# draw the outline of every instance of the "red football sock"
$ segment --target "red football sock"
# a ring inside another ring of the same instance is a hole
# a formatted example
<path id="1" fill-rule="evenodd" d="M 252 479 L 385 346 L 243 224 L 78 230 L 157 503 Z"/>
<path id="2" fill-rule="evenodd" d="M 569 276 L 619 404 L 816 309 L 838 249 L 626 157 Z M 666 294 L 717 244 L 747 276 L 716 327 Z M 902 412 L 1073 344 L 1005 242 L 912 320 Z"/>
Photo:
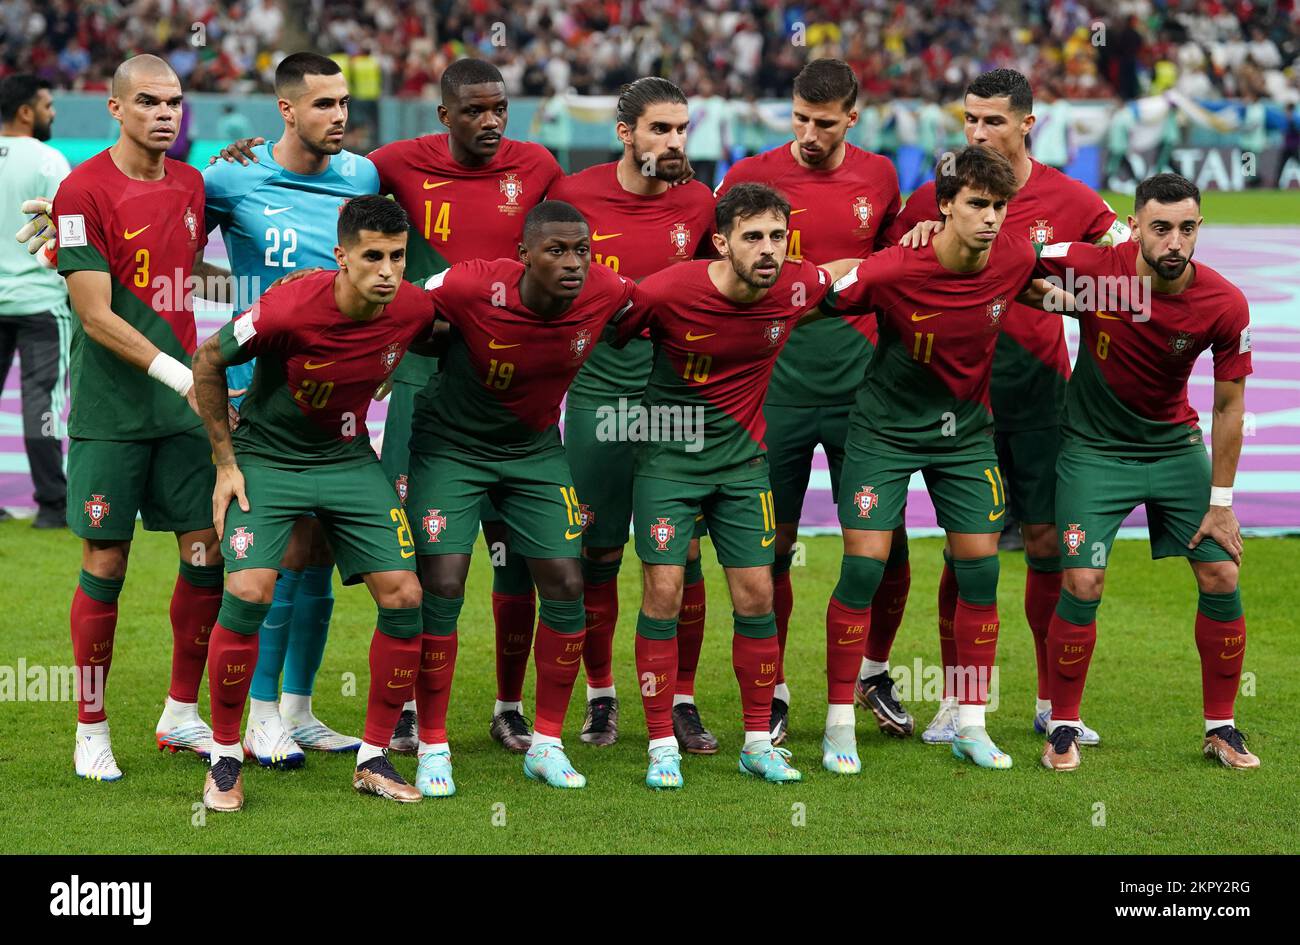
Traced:
<path id="1" fill-rule="evenodd" d="M 1028 568 L 1026 578 L 1024 603 L 1026 618 L 1034 638 L 1038 679 L 1037 699 L 1049 699 L 1049 688 L 1052 671 L 1048 661 L 1048 635 L 1062 586 L 1062 571 L 1046 572 Z"/>
<path id="2" fill-rule="evenodd" d="M 210 634 L 208 648 L 208 667 L 213 737 L 215 742 L 221 745 L 236 745 L 240 743 L 240 727 L 258 655 L 258 635 L 237 633 L 216 623 Z"/>
<path id="3" fill-rule="evenodd" d="M 944 671 L 944 682 L 943 695 L 945 699 L 955 697 L 954 675 L 957 664 L 957 653 L 954 632 L 954 624 L 958 595 L 958 590 L 955 572 L 946 558 L 938 588 L 939 640 Z"/>
<path id="4" fill-rule="evenodd" d="M 773 574 L 774 606 L 779 651 L 777 669 L 776 685 L 785 683 L 784 668 L 784 656 L 788 632 L 789 622 L 793 608 L 793 594 L 789 570 Z"/>
<path id="5" fill-rule="evenodd" d="M 997 637 L 1000 623 L 996 604 L 981 605 L 971 604 L 959 598 L 956 605 L 953 632 L 956 649 L 956 694 L 960 704 L 983 705 L 987 703 L 991 670 L 995 664 Z"/>
<path id="6" fill-rule="evenodd" d="M 872 622 L 872 606 L 861 609 L 849 608 L 832 596 L 829 601 L 826 616 L 826 668 L 828 684 L 828 703 L 835 705 L 853 704 L 854 699 L 854 688 L 860 666 L 867 628 Z"/>
<path id="7" fill-rule="evenodd" d="M 650 739 L 671 738 L 674 734 L 672 716 L 673 699 L 677 689 L 679 650 L 676 638 L 662 639 L 645 637 L 638 633 L 635 642 L 635 655 L 637 676 L 641 683 L 642 700 Z"/>
<path id="8" fill-rule="evenodd" d="M 199 687 L 207 659 L 209 637 L 220 609 L 223 591 L 221 585 L 201 587 L 191 584 L 182 575 L 178 575 L 171 600 L 170 615 L 173 632 L 172 668 L 169 696 L 178 702 L 197 703 Z"/>
<path id="9" fill-rule="evenodd" d="M 97 723 L 105 720 L 105 688 L 111 661 L 118 610 L 117 602 L 101 602 L 87 595 L 82 588 L 77 587 L 72 602 L 70 616 L 71 637 L 78 690 L 78 721 L 84 723 Z"/>
<path id="10" fill-rule="evenodd" d="M 448 742 L 446 721 L 458 647 L 457 632 L 446 635 L 437 635 L 426 633 L 421 635 L 421 660 L 419 676 L 415 686 L 419 736 L 420 741 L 432 744 Z"/>
<path id="11" fill-rule="evenodd" d="M 597 584 L 584 584 L 583 597 L 586 615 L 586 638 L 583 653 L 588 685 L 593 688 L 605 688 L 614 686 L 612 671 L 613 641 L 619 611 L 618 582 L 616 578 Z"/>
<path id="12" fill-rule="evenodd" d="M 771 719 L 771 706 L 779 647 L 776 636 L 757 638 L 734 632 L 732 650 L 733 668 L 740 687 L 744 727 L 745 731 L 769 731 Z"/>
<path id="13" fill-rule="evenodd" d="M 911 578 L 909 561 L 905 560 L 896 566 L 886 568 L 870 609 L 870 619 L 865 652 L 867 659 L 880 662 L 888 661 L 892 646 L 901 623 L 910 589 Z"/>
<path id="14" fill-rule="evenodd" d="M 504 702 L 520 702 L 532 644 L 533 624 L 535 612 L 535 593 L 531 591 L 527 594 L 511 595 L 492 592 L 492 605 L 496 636 L 497 700 Z"/>
<path id="15" fill-rule="evenodd" d="M 534 646 L 537 680 L 534 729 L 541 734 L 557 738 L 561 737 L 564 720 L 581 661 L 586 629 L 576 633 L 562 634 L 538 620 Z"/>
<path id="16" fill-rule="evenodd" d="M 406 638 L 394 637 L 375 629 L 369 652 L 370 684 L 363 736 L 363 741 L 372 747 L 387 748 L 404 704 L 413 697 L 414 684 L 420 668 L 422 643 L 420 634 Z"/>
<path id="17" fill-rule="evenodd" d="M 699 660 L 706 623 L 706 604 L 705 581 L 702 579 L 684 587 L 682 603 L 677 626 L 677 644 L 678 648 L 676 693 L 693 696 L 695 676 Z"/>
<path id="18" fill-rule="evenodd" d="M 1204 715 L 1207 720 L 1226 720 L 1234 717 L 1234 705 L 1242 671 L 1246 641 L 1246 628 L 1244 616 L 1226 622 L 1213 619 L 1198 611 L 1195 626 L 1196 642 L 1201 661 L 1202 673 Z"/>
<path id="19" fill-rule="evenodd" d="M 1052 704 L 1052 720 L 1079 721 L 1081 702 L 1088 670 L 1097 639 L 1097 628 L 1095 620 L 1086 625 L 1074 624 L 1053 613 L 1050 619 L 1045 647 L 1049 681 L 1048 696 Z"/>

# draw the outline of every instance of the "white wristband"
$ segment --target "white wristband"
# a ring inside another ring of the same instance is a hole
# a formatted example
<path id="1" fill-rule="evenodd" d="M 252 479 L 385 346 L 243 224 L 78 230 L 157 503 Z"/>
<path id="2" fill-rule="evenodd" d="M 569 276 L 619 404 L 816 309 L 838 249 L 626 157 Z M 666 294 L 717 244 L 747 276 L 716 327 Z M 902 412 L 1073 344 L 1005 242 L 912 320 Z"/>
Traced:
<path id="1" fill-rule="evenodd" d="M 150 377 L 155 379 L 177 392 L 182 397 L 186 397 L 193 385 L 192 371 L 170 355 L 160 351 L 150 365 L 147 372 Z"/>
<path id="2" fill-rule="evenodd" d="M 1233 491 L 1232 487 L 1225 487 L 1211 486 L 1209 504 L 1212 507 L 1216 506 L 1223 507 L 1231 507 L 1233 500 Z"/>

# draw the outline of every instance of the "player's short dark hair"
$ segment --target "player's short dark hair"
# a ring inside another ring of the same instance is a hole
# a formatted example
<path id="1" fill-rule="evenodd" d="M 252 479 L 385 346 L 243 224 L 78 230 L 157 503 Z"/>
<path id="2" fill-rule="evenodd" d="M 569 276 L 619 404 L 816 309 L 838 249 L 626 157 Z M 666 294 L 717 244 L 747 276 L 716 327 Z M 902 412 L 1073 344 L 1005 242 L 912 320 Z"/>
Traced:
<path id="1" fill-rule="evenodd" d="M 587 225 L 587 221 L 579 210 L 567 202 L 556 200 L 546 200 L 533 207 L 526 216 L 523 231 L 523 240 L 526 245 L 540 238 L 542 229 L 545 225 L 553 223 L 576 223 Z"/>
<path id="2" fill-rule="evenodd" d="M 795 78 L 793 86 L 793 95 L 812 104 L 824 104 L 839 103 L 846 113 L 855 106 L 859 93 L 859 82 L 851 67 L 841 59 L 823 58 L 814 60 L 805 65 Z"/>
<path id="3" fill-rule="evenodd" d="M 997 197 L 1009 199 L 1018 191 L 1014 170 L 1007 158 L 991 148 L 972 144 L 954 154 L 946 153 L 941 157 L 936 167 L 935 192 L 937 202 L 953 200 L 964 186 Z"/>
<path id="4" fill-rule="evenodd" d="M 0 121 L 9 122 L 15 119 L 20 108 L 25 105 L 32 105 L 38 92 L 43 89 L 48 90 L 52 89 L 52 82 L 31 74 L 15 74 L 0 80 Z"/>
<path id="5" fill-rule="evenodd" d="M 1022 115 L 1031 113 L 1033 109 L 1033 96 L 1031 86 L 1023 73 L 1010 69 L 1001 68 L 986 72 L 978 76 L 967 86 L 965 94 L 987 99 L 1004 97 L 1009 98 L 1012 110 Z"/>
<path id="6" fill-rule="evenodd" d="M 305 76 L 318 75 L 327 76 L 341 74 L 342 69 L 336 61 L 320 54 L 311 52 L 298 52 L 285 57 L 276 68 L 274 84 L 277 95 L 284 97 L 296 92 L 304 83 Z"/>
<path id="7" fill-rule="evenodd" d="M 715 209 L 715 225 L 717 232 L 726 237 L 730 235 L 737 221 L 773 211 L 785 218 L 788 226 L 791 205 L 778 191 L 766 185 L 750 182 L 739 184 L 727 192 L 717 203 Z"/>
<path id="8" fill-rule="evenodd" d="M 362 230 L 366 230 L 388 235 L 406 233 L 409 227 L 409 218 L 401 206 L 389 198 L 377 195 L 365 195 L 353 198 L 345 203 L 339 215 L 337 231 L 340 246 L 355 245 Z"/>
<path id="9" fill-rule="evenodd" d="M 450 64 L 444 71 L 440 80 L 440 92 L 444 104 L 449 100 L 457 99 L 461 88 L 467 86 L 497 83 L 504 84 L 504 79 L 498 68 L 486 60 L 471 58 L 462 58 Z"/>
<path id="10" fill-rule="evenodd" d="M 1201 202 L 1199 188 L 1192 181 L 1176 173 L 1161 173 L 1146 178 L 1137 185 L 1135 196 L 1135 213 L 1146 203 L 1152 200 L 1164 204 L 1177 203 L 1189 198 L 1193 199 L 1199 208 Z"/>
<path id="11" fill-rule="evenodd" d="M 646 76 L 624 85 L 620 90 L 616 108 L 616 119 L 633 128 L 649 106 L 664 103 L 688 105 L 688 101 L 683 91 L 673 82 L 657 76 Z"/>

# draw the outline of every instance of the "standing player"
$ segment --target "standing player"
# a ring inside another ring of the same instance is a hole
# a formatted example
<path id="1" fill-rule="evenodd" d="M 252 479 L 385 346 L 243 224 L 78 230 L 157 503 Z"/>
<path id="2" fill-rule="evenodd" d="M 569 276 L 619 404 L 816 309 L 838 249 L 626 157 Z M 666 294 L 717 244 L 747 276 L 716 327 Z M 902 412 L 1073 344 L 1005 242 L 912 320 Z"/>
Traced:
<path id="1" fill-rule="evenodd" d="M 1138 303 L 1079 313 L 1082 335 L 1075 371 L 1068 386 L 1056 495 L 1057 519 L 1065 577 L 1048 636 L 1052 714 L 1041 761 L 1048 769 L 1071 770 L 1079 766 L 1080 702 L 1097 635 L 1096 621 L 1110 549 L 1122 521 L 1138 504 L 1146 505 L 1152 557 L 1187 557 L 1200 591 L 1194 634 L 1201 662 L 1205 729 L 1203 753 L 1232 768 L 1258 768 L 1260 760 L 1247 749 L 1232 712 L 1244 661 L 1246 629 L 1238 582 L 1243 540 L 1232 507 L 1232 488 L 1242 444 L 1245 378 L 1251 371 L 1249 312 L 1244 294 L 1216 271 L 1191 261 L 1202 221 L 1199 188 L 1181 176 L 1165 172 L 1143 181 L 1136 190 L 1131 242 L 1103 249 L 1078 242 L 1044 246 L 1040 252 L 1039 272 L 1077 285 L 1147 285 L 1150 291 Z M 1188 377 L 1199 354 L 1208 348 L 1214 359 L 1213 464 L 1208 459 L 1198 416 L 1187 400 Z"/>
<path id="2" fill-rule="evenodd" d="M 509 109 L 503 77 L 495 67 L 480 59 L 461 59 L 448 66 L 440 80 L 442 100 L 437 113 L 447 132 L 387 144 L 369 155 L 379 172 L 381 193 L 392 194 L 412 220 L 407 278 L 420 283 L 458 261 L 516 257 L 525 216 L 564 174 L 549 152 L 541 145 L 504 138 Z M 526 751 L 531 733 L 522 714 L 522 690 L 532 636 L 535 605 L 533 589 L 526 564 L 514 554 L 498 555 L 495 549 L 505 547 L 507 535 L 490 503 L 483 510 L 485 539 L 494 550 L 493 614 L 496 627 L 497 699 L 490 728 L 492 736 L 514 752 Z M 410 423 L 416 393 L 430 384 L 437 368 L 435 360 L 415 354 L 404 358 L 394 376 L 380 461 L 400 497 L 408 492 Z M 416 750 L 414 705 L 406 706 L 392 745 L 399 750 Z"/>
<path id="3" fill-rule="evenodd" d="M 404 802 L 418 802 L 421 794 L 403 780 L 387 760 L 387 746 L 403 703 L 411 691 L 419 661 L 420 597 L 409 525 L 369 443 L 364 419 L 373 392 L 390 375 L 408 345 L 429 335 L 434 315 L 426 293 L 403 282 L 408 219 L 395 203 L 374 195 L 349 200 L 337 217 L 336 270 L 320 271 L 272 289 L 202 345 L 195 357 L 195 386 L 217 470 L 211 513 L 230 556 L 228 582 L 208 653 L 215 744 L 203 791 L 204 806 L 217 811 L 239 810 L 244 805 L 239 727 L 258 657 L 258 632 L 271 605 L 279 567 L 296 521 L 307 513 L 316 515 L 336 553 L 344 584 L 365 582 L 380 610 L 370 650 L 371 675 L 364 742 L 358 752 L 353 782 L 357 790 Z M 226 367 L 259 358 L 234 436 L 226 423 Z"/>
<path id="4" fill-rule="evenodd" d="M 342 150 L 342 142 L 348 116 L 349 92 L 339 65 L 325 56 L 305 52 L 288 55 L 276 68 L 276 91 L 285 125 L 279 139 L 249 148 L 252 166 L 217 162 L 204 172 L 207 229 L 220 227 L 234 276 L 234 312 L 245 312 L 272 281 L 299 267 L 333 266 L 338 209 L 350 197 L 378 192 L 379 178 L 370 160 Z M 356 751 L 361 740 L 335 732 L 315 718 L 311 704 L 315 678 L 321 663 L 333 608 L 333 559 L 317 518 L 306 517 L 296 525 L 275 585 L 275 595 L 259 635 L 259 656 L 252 682 L 249 717 L 244 744 L 260 764 L 293 767 L 303 763 L 303 748 L 327 751 Z M 231 388 L 246 389 L 254 373 L 252 360 L 230 368 Z M 281 704 L 277 705 L 282 670 L 284 677 Z"/>
<path id="5" fill-rule="evenodd" d="M 1062 320 L 1042 317 L 1042 313 L 1013 300 L 997 342 L 990 391 L 999 464 L 1007 483 L 1010 514 L 1021 523 L 1027 566 L 1024 612 L 1034 637 L 1039 682 L 1034 727 L 1042 734 L 1050 708 L 1045 650 L 1048 627 L 1061 587 L 1061 563 L 1055 535 L 1055 464 L 1060 442 L 1060 420 L 1070 368 Z M 1105 201 L 1085 185 L 1031 158 L 1024 143 L 1034 124 L 1032 91 L 1023 74 L 1000 68 L 980 76 L 967 87 L 964 101 L 967 143 L 991 148 L 1010 160 L 1019 189 L 1008 207 L 1004 230 L 1037 243 L 1080 241 L 1108 244 L 1128 239 L 1128 231 Z M 954 665 L 953 615 L 959 589 L 946 552 L 939 594 L 939 636 L 945 667 Z M 933 180 L 916 189 L 889 234 L 895 239 L 923 221 L 939 219 Z M 922 738 L 928 743 L 949 743 L 956 730 L 957 699 L 946 687 L 942 704 Z M 1083 744 L 1098 744 L 1099 735 L 1084 725 Z"/>
<path id="6" fill-rule="evenodd" d="M 208 499 L 214 476 L 207 444 L 194 411 L 189 360 L 196 344 L 190 278 L 204 246 L 204 187 L 198 171 L 164 156 L 177 133 L 182 104 L 181 84 L 171 67 L 158 57 L 144 55 L 125 60 L 114 73 L 108 108 L 122 129 L 116 144 L 78 166 L 60 187 L 53 206 L 58 232 L 57 268 L 66 276 L 71 303 L 79 319 L 72 338 L 68 525 L 83 541 L 81 577 L 71 608 L 71 633 L 78 680 L 95 680 L 79 692 L 75 773 L 98 781 L 122 777 L 113 756 L 103 700 L 118 614 L 117 600 L 124 582 L 137 511 L 147 530 L 176 533 L 181 561 L 170 607 L 173 636 L 171 686 L 156 732 L 158 745 L 209 753 L 212 732 L 197 713 L 197 694 L 207 653 L 208 636 L 220 607 L 222 563 Z"/>
<path id="7" fill-rule="evenodd" d="M 524 758 L 524 774 L 559 788 L 582 788 L 587 780 L 570 765 L 561 742 L 564 717 L 581 661 L 585 631 L 580 554 L 583 521 L 558 426 L 560 405 L 565 392 L 609 322 L 630 309 L 635 284 L 602 265 L 589 270 L 589 230 L 580 213 L 567 203 L 549 200 L 528 212 L 518 260 L 472 260 L 457 264 L 428 281 L 439 316 L 449 322 L 453 333 L 436 388 L 427 388 L 417 400 L 413 424 L 409 506 L 416 519 L 420 577 L 423 588 L 423 655 L 416 685 L 420 738 L 417 786 L 425 796 L 449 796 L 455 792 L 446 720 L 457 649 L 457 624 L 484 497 L 502 513 L 515 552 L 526 559 L 540 597 L 535 647 L 537 686 L 535 730 Z"/>
<path id="8" fill-rule="evenodd" d="M 771 185 L 792 203 L 792 221 L 787 243 L 788 259 L 821 262 L 866 256 L 886 244 L 885 235 L 900 208 L 897 174 L 890 160 L 847 143 L 846 134 L 857 122 L 858 81 L 851 68 L 839 59 L 816 59 L 804 67 L 794 81 L 792 120 L 795 140 L 735 164 L 717 190 L 720 197 L 742 180 Z M 833 497 L 838 501 L 849 411 L 878 334 L 873 314 L 810 323 L 790 339 L 776 363 L 764 406 L 777 532 L 773 573 L 779 652 L 771 722 L 773 745 L 786 738 L 790 694 L 784 678 L 784 651 L 793 602 L 790 568 L 815 448 L 820 442 L 828 459 Z M 893 682 L 888 672 L 888 654 L 902 619 L 910 584 L 905 527 L 899 526 L 881 587 L 890 604 L 875 609 L 867 638 L 859 696 L 885 733 L 904 738 L 912 733 L 915 723 L 893 694 Z"/>
<path id="9" fill-rule="evenodd" d="M 994 667 L 999 623 L 996 596 L 999 568 L 996 548 L 1007 496 L 993 447 L 989 384 L 995 345 L 1008 305 L 1029 283 L 1035 258 L 1029 242 L 1002 227 L 1007 205 L 1015 191 L 1014 172 L 1007 160 L 992 150 L 972 145 L 957 154 L 948 168 L 942 161 L 935 195 L 947 225 L 924 251 L 895 246 L 868 259 L 835 284 L 825 306 L 835 312 L 877 311 L 881 335 L 851 414 L 839 511 L 845 557 L 826 615 L 829 704 L 823 748 L 823 766 L 836 773 L 855 774 L 861 770 L 854 731 L 853 691 L 862 639 L 913 475 L 921 471 L 946 535 L 959 588 L 954 617 L 959 715 L 952 753 L 987 768 L 1009 769 L 1013 761 L 988 738 L 984 718 L 988 683 Z"/>
<path id="10" fill-rule="evenodd" d="M 681 90 L 666 79 L 646 76 L 624 87 L 619 97 L 617 133 L 625 148 L 621 159 L 568 176 L 553 187 L 548 197 L 571 203 L 589 223 L 595 261 L 634 281 L 711 251 L 713 200 L 710 190 L 698 181 L 676 184 L 686 172 L 687 100 Z M 612 673 L 613 638 L 619 611 L 617 578 L 631 522 L 633 441 L 607 437 L 608 417 L 627 416 L 639 407 L 650 372 L 651 342 L 637 337 L 621 349 L 598 343 L 568 392 L 564 437 L 583 517 L 584 599 L 587 635 L 583 650 L 587 676 L 587 710 L 581 740 L 592 745 L 612 745 L 618 736 L 618 701 Z M 674 730 L 684 751 L 716 753 L 717 740 L 705 729 L 694 703 L 693 683 L 705 626 L 705 593 L 697 542 L 688 558 L 679 633 L 679 688 L 673 709 Z"/>

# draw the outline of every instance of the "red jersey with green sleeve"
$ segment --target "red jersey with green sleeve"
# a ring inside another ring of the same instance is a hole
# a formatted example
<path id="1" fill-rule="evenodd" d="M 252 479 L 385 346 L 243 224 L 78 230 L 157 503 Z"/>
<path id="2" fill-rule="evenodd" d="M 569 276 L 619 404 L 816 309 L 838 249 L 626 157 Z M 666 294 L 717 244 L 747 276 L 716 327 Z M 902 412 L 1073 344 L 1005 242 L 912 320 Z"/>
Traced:
<path id="1" fill-rule="evenodd" d="M 1187 400 L 1188 379 L 1200 352 L 1212 349 L 1216 381 L 1231 381 L 1252 373 L 1248 303 L 1240 290 L 1205 264 L 1193 263 L 1196 272 L 1190 285 L 1177 295 L 1151 293 L 1147 312 L 1079 312 L 1081 339 L 1075 370 L 1068 387 L 1063 432 L 1063 446 L 1128 457 L 1152 457 L 1205 449 L 1198 414 Z M 1074 278 L 1137 278 L 1138 243 L 1129 242 L 1113 247 L 1099 247 L 1079 242 L 1041 246 L 1037 274 L 1065 279 L 1069 269 Z"/>
<path id="2" fill-rule="evenodd" d="M 195 168 L 164 158 L 164 175 L 160 180 L 138 181 L 120 172 L 107 149 L 79 165 L 60 185 L 52 211 L 59 229 L 58 267 L 63 276 L 78 271 L 103 271 L 110 276 L 111 310 L 165 353 L 188 365 L 196 344 L 191 278 L 194 261 L 205 237 L 203 178 Z M 89 338 L 78 319 L 71 340 L 71 409 L 68 433 L 74 438 L 133 440 L 161 437 L 192 429 L 202 423 L 182 397 Z"/>
<path id="3" fill-rule="evenodd" d="M 218 333 L 222 357 L 233 365 L 257 358 L 252 383 L 240 409 L 240 422 L 232 436 L 239 463 L 294 468 L 375 462 L 365 417 L 375 389 L 392 374 L 408 345 L 431 332 L 434 307 L 426 291 L 403 282 L 393 300 L 370 319 L 361 322 L 343 315 L 334 299 L 334 286 L 338 270 L 325 270 L 270 289 L 247 311 L 223 326 Z"/>
<path id="4" fill-rule="evenodd" d="M 1031 279 L 1036 257 L 1029 242 L 1004 228 L 992 246 L 984 269 L 964 274 L 943 267 L 931 246 L 916 250 L 893 246 L 870 257 L 835 283 L 822 308 L 832 313 L 876 310 L 879 321 L 879 340 L 850 415 L 850 440 L 872 447 L 918 455 L 984 453 L 993 448 L 989 385 L 996 341 L 1010 304 Z M 1060 319 L 1055 315 L 1039 312 L 1039 318 Z"/>
<path id="5" fill-rule="evenodd" d="M 655 356 L 643 403 L 651 418 L 702 418 L 703 426 L 692 426 L 695 438 L 662 436 L 637 443 L 635 475 L 690 482 L 732 482 L 766 473 L 765 421 L 762 408 L 774 366 L 798 319 L 822 300 L 831 285 L 828 273 L 807 261 L 786 261 L 775 285 L 753 304 L 736 303 L 719 292 L 709 275 L 710 260 L 699 260 L 673 267 L 651 276 L 640 284 L 636 317 L 619 331 L 624 336 L 641 324 L 649 324 Z"/>
<path id="6" fill-rule="evenodd" d="M 659 195 L 629 194 L 618 181 L 617 162 L 599 165 L 561 179 L 550 191 L 547 198 L 569 202 L 585 216 L 590 229 L 593 260 L 636 282 L 675 264 L 712 253 L 711 238 L 714 226 L 714 199 L 708 187 L 696 181 L 669 188 Z M 568 396 L 568 406 L 593 409 L 617 403 L 619 398 L 640 401 L 649 375 L 652 355 L 649 339 L 634 339 L 621 349 L 599 343 L 575 380 Z"/>
<path id="7" fill-rule="evenodd" d="M 815 171 L 799 165 L 788 142 L 768 151 L 739 161 L 728 172 L 717 192 L 719 198 L 738 183 L 755 182 L 769 185 L 782 193 L 792 206 L 787 245 L 788 259 L 824 263 L 847 258 L 863 258 L 886 245 L 885 234 L 901 208 L 896 170 L 889 159 L 846 143 L 844 160 L 832 171 Z M 803 406 L 851 404 L 876 340 L 875 317 L 865 316 L 825 320 L 804 326 L 785 346 L 773 372 L 766 402 L 774 405 Z"/>
<path id="8" fill-rule="evenodd" d="M 1043 319 L 1040 311 L 1013 301 L 997 343 L 991 385 L 991 398 L 996 428 L 1005 431 L 1040 429 L 1059 425 L 1070 368 L 1063 324 L 1059 318 Z M 1102 238 L 1116 220 L 1116 214 L 1102 198 L 1084 184 L 1048 166 L 1032 160 L 1030 177 L 1009 203 L 1002 231 L 1025 237 L 1035 244 L 1076 241 L 1093 243 Z M 890 242 L 895 242 L 919 221 L 940 219 L 933 180 L 915 190 L 889 232 Z"/>
<path id="9" fill-rule="evenodd" d="M 480 167 L 468 167 L 454 160 L 446 133 L 392 142 L 367 155 L 380 174 L 380 193 L 392 194 L 411 220 L 406 279 L 418 283 L 458 262 L 473 259 L 515 258 L 526 215 L 564 175 L 551 153 L 541 145 L 504 138 L 492 162 Z M 423 386 L 435 372 L 435 359 L 409 354 L 402 362 L 393 380 Z"/>
<path id="10" fill-rule="evenodd" d="M 608 324 L 629 312 L 637 285 L 604 266 L 591 266 L 580 295 L 564 313 L 546 320 L 525 307 L 518 292 L 525 267 L 515 259 L 460 262 L 428 282 L 438 316 L 452 325 L 451 341 L 436 385 L 429 385 L 417 397 L 412 426 L 412 451 L 420 451 L 423 443 L 447 444 L 482 457 L 514 458 L 561 446 L 558 424 L 562 398 Z"/>

